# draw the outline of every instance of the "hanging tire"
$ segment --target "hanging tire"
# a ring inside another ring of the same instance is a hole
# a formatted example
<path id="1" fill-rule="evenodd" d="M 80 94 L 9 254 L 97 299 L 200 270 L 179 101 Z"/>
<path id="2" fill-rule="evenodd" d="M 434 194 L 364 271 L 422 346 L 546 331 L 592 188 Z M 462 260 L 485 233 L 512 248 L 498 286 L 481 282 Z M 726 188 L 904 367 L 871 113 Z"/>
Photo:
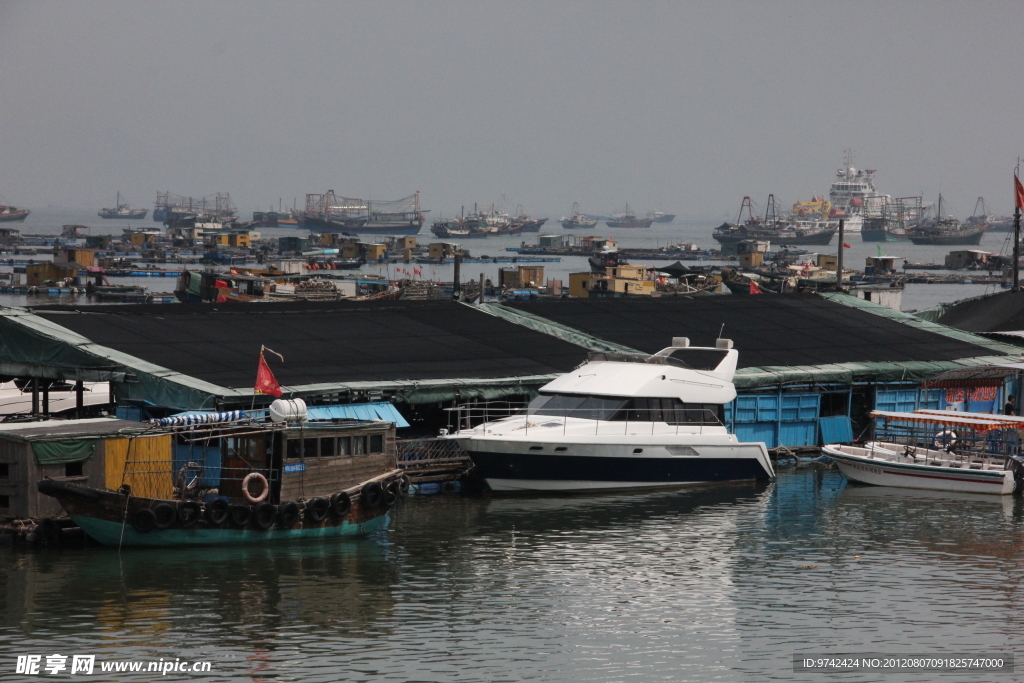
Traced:
<path id="1" fill-rule="evenodd" d="M 277 516 L 277 511 L 274 505 L 264 502 L 255 506 L 252 511 L 252 522 L 255 527 L 264 531 L 269 530 L 275 523 Z"/>
<path id="2" fill-rule="evenodd" d="M 398 481 L 401 496 L 404 497 L 408 494 L 410 483 L 409 478 L 403 475 Z"/>
<path id="3" fill-rule="evenodd" d="M 377 508 L 382 506 L 385 501 L 385 493 L 383 487 L 380 482 L 372 482 L 363 486 L 360 493 L 361 501 L 362 505 L 369 508 Z"/>
<path id="4" fill-rule="evenodd" d="M 236 504 L 230 506 L 230 520 L 233 526 L 242 529 L 246 528 L 252 520 L 253 514 L 253 509 L 248 505 Z"/>
<path id="5" fill-rule="evenodd" d="M 330 511 L 330 502 L 326 499 L 317 497 L 311 500 L 306 503 L 306 513 L 311 522 L 320 523 L 326 519 Z"/>
<path id="6" fill-rule="evenodd" d="M 384 488 L 384 503 L 387 507 L 391 507 L 397 503 L 400 497 L 399 486 L 399 481 L 393 481 Z"/>
<path id="7" fill-rule="evenodd" d="M 280 505 L 278 509 L 278 525 L 283 529 L 292 529 L 298 521 L 300 516 L 300 509 L 297 503 L 290 501 Z"/>
<path id="8" fill-rule="evenodd" d="M 156 519 L 155 526 L 156 530 L 164 530 L 169 528 L 174 524 L 177 519 L 177 510 L 175 506 L 169 503 L 163 502 L 154 505 L 152 509 Z"/>
<path id="9" fill-rule="evenodd" d="M 184 501 L 178 506 L 177 515 L 179 524 L 183 528 L 191 528 L 197 523 L 202 515 L 202 509 L 198 502 L 194 501 Z"/>
<path id="10" fill-rule="evenodd" d="M 227 521 L 230 514 L 230 506 L 227 500 L 218 497 L 206 506 L 206 517 L 209 523 L 215 527 L 222 527 Z"/>
<path id="11" fill-rule="evenodd" d="M 156 528 L 157 517 L 153 510 L 147 508 L 143 508 L 136 511 L 133 516 L 132 525 L 135 530 L 139 533 L 148 533 Z"/>
<path id="12" fill-rule="evenodd" d="M 351 497 L 346 492 L 340 492 L 333 495 L 330 500 L 330 505 L 331 513 L 337 517 L 344 517 L 351 511 L 352 503 Z"/>

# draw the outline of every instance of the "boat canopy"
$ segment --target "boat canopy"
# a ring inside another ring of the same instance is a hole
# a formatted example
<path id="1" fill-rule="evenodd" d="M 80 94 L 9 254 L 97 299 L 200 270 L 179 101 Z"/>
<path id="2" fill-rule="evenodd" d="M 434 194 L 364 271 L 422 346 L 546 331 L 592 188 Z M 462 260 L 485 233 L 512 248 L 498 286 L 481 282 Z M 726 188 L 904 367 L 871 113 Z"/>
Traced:
<path id="1" fill-rule="evenodd" d="M 923 423 L 951 427 L 967 428 L 981 433 L 993 430 L 1013 428 L 1018 429 L 1024 429 L 1024 417 L 934 410 L 920 410 L 911 413 L 907 412 L 873 411 L 870 417 L 903 422 Z"/>

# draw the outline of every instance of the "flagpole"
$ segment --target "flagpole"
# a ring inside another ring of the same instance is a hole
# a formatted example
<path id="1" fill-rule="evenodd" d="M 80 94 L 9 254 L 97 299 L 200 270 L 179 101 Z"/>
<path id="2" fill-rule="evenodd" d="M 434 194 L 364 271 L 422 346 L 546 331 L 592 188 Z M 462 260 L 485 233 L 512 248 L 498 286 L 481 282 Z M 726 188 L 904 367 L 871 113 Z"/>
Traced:
<path id="1" fill-rule="evenodd" d="M 1012 291 L 1019 291 L 1020 234 L 1021 222 L 1022 199 L 1020 190 L 1021 186 L 1019 179 L 1019 157 L 1018 164 L 1015 170 L 1015 201 L 1014 224 L 1013 265 L 1013 284 Z"/>
<path id="2" fill-rule="evenodd" d="M 253 393 L 252 403 L 250 409 L 250 413 L 254 412 L 255 399 L 257 392 L 254 388 Z M 263 352 L 265 347 L 261 344 L 260 358 L 263 359 Z"/>
<path id="3" fill-rule="evenodd" d="M 844 219 L 840 218 L 839 223 L 838 232 L 839 238 L 839 242 L 837 254 L 837 287 L 840 292 L 842 292 L 844 244 Z"/>

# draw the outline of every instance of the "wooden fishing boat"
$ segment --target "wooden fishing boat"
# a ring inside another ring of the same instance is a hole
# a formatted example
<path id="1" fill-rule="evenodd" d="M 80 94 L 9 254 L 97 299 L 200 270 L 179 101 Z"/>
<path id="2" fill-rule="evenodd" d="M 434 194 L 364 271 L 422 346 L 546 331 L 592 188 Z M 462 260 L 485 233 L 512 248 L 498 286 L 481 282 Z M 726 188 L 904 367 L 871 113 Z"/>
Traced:
<path id="1" fill-rule="evenodd" d="M 408 484 L 395 459 L 394 424 L 380 421 L 314 422 L 257 422 L 238 410 L 231 413 L 196 414 L 159 420 L 104 447 L 105 488 L 65 480 L 43 479 L 37 490 L 58 500 L 75 524 L 100 544 L 122 546 L 221 545 L 315 538 L 322 539 L 364 535 L 388 525 L 388 510 L 406 492 Z M 303 403 L 300 410 L 283 418 L 298 419 L 306 411 Z M 278 404 L 293 405 L 302 401 L 274 402 L 272 416 Z"/>
<path id="2" fill-rule="evenodd" d="M 870 413 L 876 420 L 874 440 L 861 444 L 827 444 L 821 450 L 829 456 L 848 480 L 864 484 L 943 491 L 1007 495 L 1021 490 L 1024 479 L 1024 460 L 1019 453 L 1020 441 L 1017 430 L 1024 428 L 1024 417 L 931 410 L 919 410 L 911 413 L 879 411 Z"/>

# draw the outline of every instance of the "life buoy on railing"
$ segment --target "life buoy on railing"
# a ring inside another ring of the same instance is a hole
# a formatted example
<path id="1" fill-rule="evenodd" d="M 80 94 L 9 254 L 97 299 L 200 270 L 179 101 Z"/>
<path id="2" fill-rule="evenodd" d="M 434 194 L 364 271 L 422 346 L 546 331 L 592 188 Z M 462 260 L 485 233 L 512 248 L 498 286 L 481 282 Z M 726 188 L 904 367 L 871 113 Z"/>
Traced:
<path id="1" fill-rule="evenodd" d="M 953 446 L 956 442 L 957 436 L 956 432 L 952 430 L 942 430 L 935 435 L 934 444 L 936 448 L 945 448 Z"/>
<path id="2" fill-rule="evenodd" d="M 244 498 L 251 504 L 257 504 L 263 502 L 269 496 L 269 484 L 266 478 L 261 474 L 257 472 L 251 472 L 242 480 L 242 490 Z M 260 489 L 258 495 L 253 495 L 249 489 L 249 484 L 254 481 L 260 482 Z"/>

